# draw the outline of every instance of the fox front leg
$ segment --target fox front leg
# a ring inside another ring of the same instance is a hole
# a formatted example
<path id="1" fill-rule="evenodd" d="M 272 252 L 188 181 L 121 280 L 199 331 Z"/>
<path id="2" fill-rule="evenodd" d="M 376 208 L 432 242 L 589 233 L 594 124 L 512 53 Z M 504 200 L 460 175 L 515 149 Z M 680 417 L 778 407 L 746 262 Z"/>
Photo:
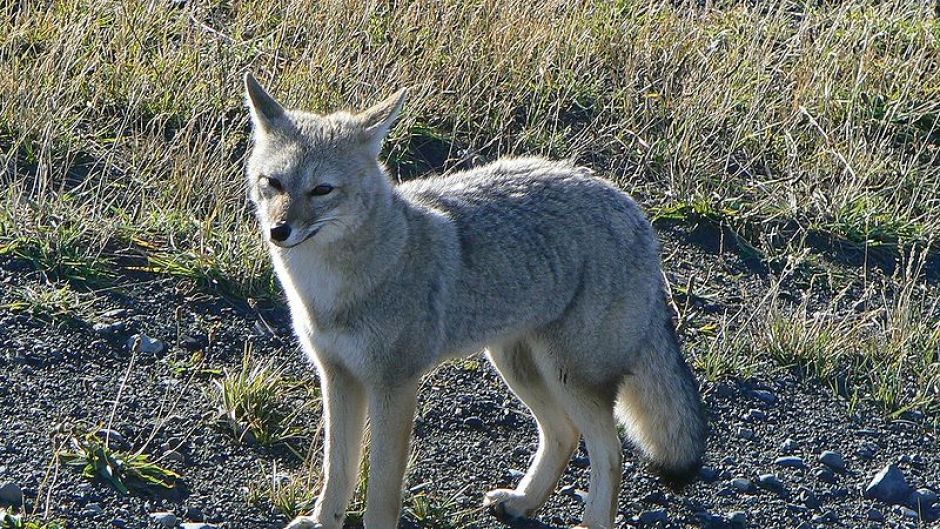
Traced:
<path id="1" fill-rule="evenodd" d="M 298 517 L 286 529 L 341 529 L 349 502 L 355 488 L 361 452 L 365 413 L 365 391 L 360 382 L 340 368 L 323 365 L 320 375 L 325 416 L 324 483 L 311 516 Z"/>
<path id="2" fill-rule="evenodd" d="M 366 529 L 397 529 L 401 513 L 402 492 L 402 484 L 408 458 L 410 438 L 416 409 L 417 381 L 410 381 L 392 388 L 375 388 L 369 395 L 369 411 L 372 442 L 369 455 L 370 459 L 366 509 L 364 523 Z"/>

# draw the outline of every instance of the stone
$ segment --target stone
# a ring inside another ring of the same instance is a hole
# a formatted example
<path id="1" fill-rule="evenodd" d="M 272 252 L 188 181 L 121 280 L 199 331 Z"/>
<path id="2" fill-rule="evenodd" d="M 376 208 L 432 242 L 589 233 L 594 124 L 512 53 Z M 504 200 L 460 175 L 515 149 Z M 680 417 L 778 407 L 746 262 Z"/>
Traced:
<path id="1" fill-rule="evenodd" d="M 590 462 L 588 457 L 578 456 L 573 458 L 571 462 L 574 467 L 583 469 L 589 467 Z"/>
<path id="2" fill-rule="evenodd" d="M 201 334 L 193 335 L 184 334 L 179 337 L 179 346 L 183 349 L 190 351 L 196 351 L 204 349 L 208 346 L 208 340 L 206 336 Z"/>
<path id="3" fill-rule="evenodd" d="M 734 511 L 728 515 L 728 520 L 732 529 L 745 529 L 747 526 L 747 516 L 746 512 L 740 511 Z"/>
<path id="4" fill-rule="evenodd" d="M 846 465 L 843 457 L 841 453 L 827 450 L 821 453 L 819 457 L 819 461 L 836 472 L 844 472 L 846 469 Z"/>
<path id="5" fill-rule="evenodd" d="M 737 431 L 737 437 L 747 440 L 753 440 L 756 436 L 753 430 L 749 428 L 739 428 Z"/>
<path id="6" fill-rule="evenodd" d="M 834 511 L 827 511 L 827 512 L 816 515 L 813 516 L 811 521 L 815 523 L 829 524 L 836 523 L 840 520 Z"/>
<path id="7" fill-rule="evenodd" d="M 106 441 L 112 446 L 116 445 L 121 446 L 128 446 L 124 436 L 115 430 L 111 429 L 103 428 L 95 431 L 95 436 L 101 440 Z"/>
<path id="8" fill-rule="evenodd" d="M 708 482 L 713 482 L 718 479 L 719 474 L 718 471 L 710 467 L 704 466 L 699 470 L 699 475 L 702 480 Z"/>
<path id="9" fill-rule="evenodd" d="M 139 338 L 140 341 L 139 352 L 148 355 L 160 355 L 166 350 L 166 346 L 164 342 L 158 339 L 150 337 L 142 333 L 141 334 L 137 334 L 128 339 L 126 343 L 127 348 L 132 351 L 137 340 Z"/>
<path id="10" fill-rule="evenodd" d="M 746 419 L 752 422 L 758 422 L 766 420 L 767 415 L 764 411 L 757 409 L 749 409 Z"/>
<path id="11" fill-rule="evenodd" d="M 912 509 L 920 511 L 926 511 L 938 503 L 938 494 L 931 490 L 926 488 L 920 488 L 910 494 L 907 503 Z"/>
<path id="12" fill-rule="evenodd" d="M 835 475 L 831 469 L 827 468 L 823 468 L 815 472 L 816 479 L 820 481 L 825 483 L 834 484 L 838 481 Z"/>
<path id="13" fill-rule="evenodd" d="M 773 405 L 777 403 L 778 397 L 773 393 L 769 391 L 765 390 L 753 390 L 750 395 L 763 403 L 769 405 Z"/>
<path id="14" fill-rule="evenodd" d="M 641 512 L 637 518 L 637 521 L 642 524 L 667 523 L 669 522 L 669 518 L 665 509 L 659 509 L 655 510 Z"/>
<path id="15" fill-rule="evenodd" d="M 814 509 L 820 506 L 820 502 L 817 496 L 813 490 L 802 486 L 797 489 L 796 496 L 799 502 L 809 509 Z"/>
<path id="16" fill-rule="evenodd" d="M 800 457 L 794 456 L 786 456 L 777 458 L 774 462 L 775 465 L 780 466 L 786 468 L 803 468 L 805 465 L 803 461 Z"/>
<path id="17" fill-rule="evenodd" d="M 510 478 L 514 479 L 518 479 L 522 478 L 525 474 L 526 473 L 517 469 L 510 469 L 506 471 Z"/>
<path id="18" fill-rule="evenodd" d="M 17 507 L 22 506 L 24 499 L 23 491 L 21 487 L 15 483 L 11 482 L 4 482 L 0 487 L 0 504 Z"/>
<path id="19" fill-rule="evenodd" d="M 216 526 L 202 522 L 187 522 L 179 525 L 180 529 L 216 529 Z"/>
<path id="20" fill-rule="evenodd" d="M 123 332 L 126 328 L 125 322 L 114 322 L 106 323 L 100 322 L 92 325 L 92 330 L 97 334 L 103 336 L 109 336 Z"/>
<path id="21" fill-rule="evenodd" d="M 168 528 L 175 528 L 178 522 L 177 518 L 175 514 L 171 512 L 157 512 L 149 514 L 151 519 L 158 524 Z"/>
<path id="22" fill-rule="evenodd" d="M 791 454 L 797 450 L 799 446 L 799 442 L 791 438 L 787 438 L 781 445 L 781 451 L 785 454 Z"/>
<path id="23" fill-rule="evenodd" d="M 884 522 L 885 518 L 883 514 L 880 510 L 872 508 L 867 511 L 866 515 L 868 520 L 878 522 Z"/>
<path id="24" fill-rule="evenodd" d="M 90 513 L 92 516 L 102 514 L 104 510 L 99 503 L 94 502 L 86 505 L 85 510 L 86 513 Z"/>
<path id="25" fill-rule="evenodd" d="M 780 494 L 786 492 L 786 486 L 779 477 L 774 474 L 763 474 L 758 477 L 757 486 L 766 490 Z"/>
<path id="26" fill-rule="evenodd" d="M 748 479 L 738 477 L 740 478 L 734 478 L 731 482 L 732 487 L 740 492 L 744 492 L 745 493 L 754 491 L 754 484 Z"/>
<path id="27" fill-rule="evenodd" d="M 889 464 L 880 471 L 871 481 L 865 489 L 864 494 L 866 498 L 875 499 L 882 502 L 890 504 L 900 504 L 907 500 L 911 492 L 911 488 L 901 470 L 894 464 Z"/>
<path id="28" fill-rule="evenodd" d="M 484 421 L 480 417 L 472 416 L 464 419 L 463 424 L 466 427 L 478 430 L 482 430 L 484 427 Z"/>

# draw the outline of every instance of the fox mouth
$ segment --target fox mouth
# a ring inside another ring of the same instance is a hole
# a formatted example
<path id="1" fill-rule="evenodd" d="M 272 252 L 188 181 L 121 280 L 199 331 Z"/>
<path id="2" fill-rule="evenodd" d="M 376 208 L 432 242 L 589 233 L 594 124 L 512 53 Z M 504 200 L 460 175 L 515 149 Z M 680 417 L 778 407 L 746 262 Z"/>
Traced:
<path id="1" fill-rule="evenodd" d="M 279 247 L 287 249 L 295 247 L 305 242 L 311 238 L 319 232 L 322 226 L 316 226 L 302 239 L 295 243 L 289 244 L 285 242 L 280 242 L 271 240 L 272 243 Z"/>

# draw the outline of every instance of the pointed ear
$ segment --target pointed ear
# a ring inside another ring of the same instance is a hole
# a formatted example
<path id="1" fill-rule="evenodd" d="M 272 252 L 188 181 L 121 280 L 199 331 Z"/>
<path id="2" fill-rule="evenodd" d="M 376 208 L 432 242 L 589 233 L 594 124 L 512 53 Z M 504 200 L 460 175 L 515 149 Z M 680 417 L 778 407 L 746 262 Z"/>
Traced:
<path id="1" fill-rule="evenodd" d="M 361 123 L 364 138 L 372 147 L 377 156 L 381 149 L 382 143 L 391 127 L 397 118 L 406 99 L 407 89 L 402 88 L 384 100 L 361 113 L 357 116 Z"/>
<path id="2" fill-rule="evenodd" d="M 268 132 L 276 126 L 276 122 L 285 115 L 285 110 L 273 97 L 269 95 L 261 85 L 256 80 L 251 73 L 246 73 L 245 78 L 245 85 L 247 97 L 247 102 L 252 118 L 253 123 L 256 129 L 264 132 Z"/>

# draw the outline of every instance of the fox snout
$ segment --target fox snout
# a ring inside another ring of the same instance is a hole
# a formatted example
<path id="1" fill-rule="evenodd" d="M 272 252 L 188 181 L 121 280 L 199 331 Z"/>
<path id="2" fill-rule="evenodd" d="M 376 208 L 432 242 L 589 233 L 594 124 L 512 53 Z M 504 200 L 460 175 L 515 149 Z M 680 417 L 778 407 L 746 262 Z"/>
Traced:
<path id="1" fill-rule="evenodd" d="M 280 222 L 270 228 L 270 240 L 277 242 L 284 242 L 289 238 L 291 233 L 291 229 L 290 225 L 285 222 Z"/>

